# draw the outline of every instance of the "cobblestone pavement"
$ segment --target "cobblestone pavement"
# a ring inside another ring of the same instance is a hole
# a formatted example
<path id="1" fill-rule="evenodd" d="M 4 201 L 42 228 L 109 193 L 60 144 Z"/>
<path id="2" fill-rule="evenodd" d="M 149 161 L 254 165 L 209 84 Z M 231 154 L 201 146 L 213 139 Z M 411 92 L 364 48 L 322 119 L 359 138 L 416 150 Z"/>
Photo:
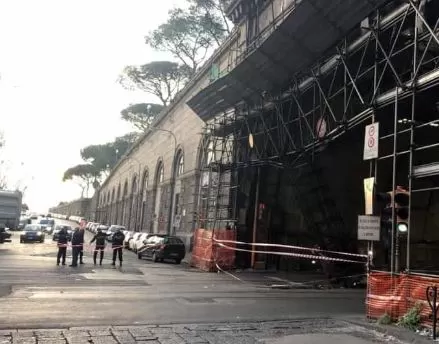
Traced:
<path id="1" fill-rule="evenodd" d="M 152 344 L 200 344 L 204 343 L 217 344 L 238 344 L 261 343 L 281 344 L 292 343 L 298 344 L 303 343 L 320 343 L 324 344 L 333 343 L 341 344 L 390 343 L 404 343 L 394 338 L 360 326 L 326 319 L 321 320 L 273 321 L 267 322 L 171 325 L 108 326 L 96 327 L 74 327 L 66 329 L 0 330 L 0 344 L 120 344 L 133 344 L 137 343 Z"/>

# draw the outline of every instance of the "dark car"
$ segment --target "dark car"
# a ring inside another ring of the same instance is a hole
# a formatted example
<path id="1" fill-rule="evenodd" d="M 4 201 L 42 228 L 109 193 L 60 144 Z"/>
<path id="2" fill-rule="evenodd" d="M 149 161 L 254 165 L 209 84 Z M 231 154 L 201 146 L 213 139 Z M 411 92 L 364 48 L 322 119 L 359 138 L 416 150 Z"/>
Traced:
<path id="1" fill-rule="evenodd" d="M 20 235 L 20 243 L 31 242 L 38 242 L 43 243 L 45 239 L 45 236 L 40 225 L 36 224 L 32 224 L 30 225 L 26 225 L 25 230 L 24 228 L 24 233 Z"/>
<path id="2" fill-rule="evenodd" d="M 107 237 L 107 241 L 112 242 L 112 240 L 114 233 L 118 230 L 122 231 L 122 232 L 126 230 L 127 229 L 123 226 L 115 225 L 111 225 L 106 232 Z"/>
<path id="3" fill-rule="evenodd" d="M 59 236 L 59 233 L 64 227 L 67 231 L 67 240 L 70 241 L 71 241 L 73 232 L 73 228 L 71 226 L 65 225 L 57 225 L 54 230 L 53 232 L 53 236 L 52 237 L 53 241 L 57 241 Z"/>
<path id="4" fill-rule="evenodd" d="M 52 219 L 44 218 L 39 221 L 39 225 L 40 225 L 43 232 L 50 234 L 53 232 L 55 225 L 55 221 Z"/>
<path id="5" fill-rule="evenodd" d="M 174 260 L 178 265 L 185 256 L 186 249 L 183 241 L 179 238 L 175 236 L 156 234 L 147 238 L 144 242 L 144 246 L 137 250 L 137 254 L 139 259 L 146 257 L 152 258 L 153 262 L 162 261 L 166 259 L 170 259 Z"/>
<path id="6" fill-rule="evenodd" d="M 11 234 L 9 230 L 5 228 L 0 228 L 0 243 L 4 243 L 6 241 L 10 241 L 11 237 Z"/>

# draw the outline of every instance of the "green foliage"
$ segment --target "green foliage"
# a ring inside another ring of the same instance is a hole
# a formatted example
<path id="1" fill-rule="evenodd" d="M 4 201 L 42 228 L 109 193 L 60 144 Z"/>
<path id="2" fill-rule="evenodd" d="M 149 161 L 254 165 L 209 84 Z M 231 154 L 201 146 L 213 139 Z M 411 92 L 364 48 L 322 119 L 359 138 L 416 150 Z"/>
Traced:
<path id="1" fill-rule="evenodd" d="M 229 0 L 187 0 L 189 4 L 189 12 L 195 15 L 198 19 L 203 28 L 205 28 L 207 32 L 211 34 L 212 38 L 220 45 L 225 36 L 229 34 L 231 25 L 225 14 L 227 8 L 231 1 Z"/>
<path id="2" fill-rule="evenodd" d="M 205 60 L 208 54 L 213 48 L 219 44 L 219 40 L 226 35 L 223 29 L 190 10 L 185 10 L 177 8 L 169 11 L 169 17 L 167 21 L 151 32 L 145 37 L 145 42 L 154 49 L 169 52 L 185 66 L 188 68 L 191 77 L 195 74 L 198 68 Z"/>
<path id="3" fill-rule="evenodd" d="M 113 168 L 117 162 L 119 160 L 138 138 L 139 134 L 137 133 L 130 133 L 116 138 L 115 141 L 99 145 L 91 145 L 86 147 L 82 149 L 80 153 L 83 160 L 94 166 L 99 173 L 107 172 Z"/>
<path id="4" fill-rule="evenodd" d="M 408 312 L 398 319 L 397 325 L 411 330 L 416 331 L 419 327 L 421 320 L 421 313 L 423 306 L 421 303 L 416 303 L 415 306 L 408 310 Z"/>
<path id="5" fill-rule="evenodd" d="M 140 103 L 131 105 L 121 111 L 121 115 L 122 119 L 132 124 L 136 128 L 142 131 L 144 131 L 149 128 L 149 127 L 153 121 L 163 109 L 164 107 L 163 105 L 150 103 Z"/>
<path id="6" fill-rule="evenodd" d="M 174 62 L 166 61 L 154 61 L 147 64 L 136 66 L 126 66 L 123 72 L 119 79 L 120 84 L 128 89 L 134 89 L 136 88 L 158 97 L 164 106 L 168 105 L 171 100 L 180 89 L 184 87 L 190 76 L 190 70 L 185 65 L 181 66 Z"/>
<path id="7" fill-rule="evenodd" d="M 81 197 L 83 199 L 85 191 L 88 197 L 89 188 L 91 184 L 100 177 L 101 173 L 94 165 L 90 164 L 79 164 L 70 168 L 65 171 L 63 177 L 62 181 L 76 180 L 80 186 L 82 190 Z"/>
<path id="8" fill-rule="evenodd" d="M 79 164 L 70 168 L 65 171 L 63 177 L 63 181 L 71 180 L 75 177 L 78 177 L 85 180 L 90 179 L 94 177 L 98 177 L 100 173 L 99 171 L 94 165 L 90 164 Z"/>
<path id="9" fill-rule="evenodd" d="M 392 322 L 392 320 L 389 314 L 387 313 L 385 313 L 377 319 L 377 323 L 381 325 L 390 325 Z"/>
<path id="10" fill-rule="evenodd" d="M 70 168 L 65 171 L 63 177 L 63 181 L 76 180 L 82 189 L 81 197 L 84 197 L 85 190 L 88 196 L 88 191 L 91 185 L 95 190 L 99 187 L 102 176 L 109 172 L 119 160 L 139 137 L 139 133 L 129 133 L 123 136 L 118 137 L 112 142 L 101 145 L 90 145 L 81 150 L 81 156 L 86 163 L 77 165 Z"/>

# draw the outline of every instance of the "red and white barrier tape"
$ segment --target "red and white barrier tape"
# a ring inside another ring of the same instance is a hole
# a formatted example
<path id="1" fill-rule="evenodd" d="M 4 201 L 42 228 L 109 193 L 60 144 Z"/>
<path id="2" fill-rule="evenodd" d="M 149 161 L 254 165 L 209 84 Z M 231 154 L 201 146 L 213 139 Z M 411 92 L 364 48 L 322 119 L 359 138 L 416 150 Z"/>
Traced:
<path id="1" fill-rule="evenodd" d="M 367 259 L 369 255 L 351 253 L 345 252 L 331 251 L 314 248 L 305 247 L 288 245 L 277 244 L 263 243 L 251 243 L 229 240 L 220 240 L 213 238 L 213 241 L 219 244 L 229 244 L 244 245 L 253 246 L 272 247 L 285 248 L 289 249 L 304 250 L 325 253 L 335 254 L 347 256 L 363 258 Z M 275 252 L 270 251 L 269 253 L 275 254 Z M 209 238 L 205 240 L 210 240 Z"/>
<path id="2" fill-rule="evenodd" d="M 106 246 L 104 245 L 102 249 L 100 248 L 96 248 L 96 245 L 92 244 L 73 245 L 69 244 L 57 244 L 57 245 L 53 247 L 63 248 L 61 247 L 71 248 L 76 247 L 83 248 L 83 250 L 88 251 L 101 251 L 99 250 L 108 251 L 113 251 L 117 249 L 124 248 L 124 246 Z"/>
<path id="3" fill-rule="evenodd" d="M 219 242 L 217 242 L 218 245 L 222 247 L 227 249 L 232 250 L 251 253 L 252 252 L 262 254 L 271 254 L 275 255 L 288 256 L 300 258 L 304 258 L 318 260 L 333 261 L 342 262 L 355 263 L 364 264 L 367 262 L 361 261 L 351 260 L 347 259 L 337 258 L 307 254 L 294 253 L 284 252 L 262 251 L 260 250 L 252 250 L 237 248 L 229 246 L 226 245 Z"/>

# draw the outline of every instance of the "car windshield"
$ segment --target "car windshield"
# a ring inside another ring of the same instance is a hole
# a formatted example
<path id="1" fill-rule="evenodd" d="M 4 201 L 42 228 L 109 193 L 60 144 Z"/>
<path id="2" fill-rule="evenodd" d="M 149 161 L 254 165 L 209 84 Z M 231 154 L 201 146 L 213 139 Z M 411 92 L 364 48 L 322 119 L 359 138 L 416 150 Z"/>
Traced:
<path id="1" fill-rule="evenodd" d="M 49 220 L 45 219 L 41 219 L 39 222 L 39 224 L 48 224 L 49 222 Z"/>
<path id="2" fill-rule="evenodd" d="M 40 229 L 40 227 L 35 225 L 29 225 L 31 226 L 26 226 L 25 229 L 25 231 L 39 231 Z"/>

